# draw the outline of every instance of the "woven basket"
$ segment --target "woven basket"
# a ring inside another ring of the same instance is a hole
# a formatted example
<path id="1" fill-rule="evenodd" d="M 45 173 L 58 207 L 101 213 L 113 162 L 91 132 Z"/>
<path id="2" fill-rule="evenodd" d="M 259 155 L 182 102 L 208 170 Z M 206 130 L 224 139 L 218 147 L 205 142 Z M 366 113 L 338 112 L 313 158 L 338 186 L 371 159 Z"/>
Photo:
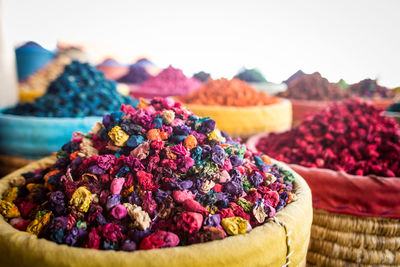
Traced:
<path id="1" fill-rule="evenodd" d="M 368 217 L 361 217 L 331 213 L 322 210 L 314 209 L 313 223 L 310 244 L 307 258 L 307 262 L 313 265 L 320 266 L 369 266 L 373 265 L 386 266 L 400 266 L 400 221 L 395 219 Z"/>
<path id="2" fill-rule="evenodd" d="M 204 243 L 177 247 L 130 252 L 107 250 L 109 251 L 71 247 L 57 244 L 28 233 L 16 230 L 0 216 L 0 266 L 27 266 L 31 267 L 40 266 L 135 266 L 157 267 L 164 266 L 168 267 L 177 266 L 197 267 L 210 266 L 286 266 L 304 266 L 305 262 L 310 235 L 310 228 L 312 219 L 311 192 L 305 181 L 298 174 L 294 173 L 295 177 L 294 189 L 296 193 L 296 199 L 262 225 L 254 228 L 250 233 L 241 235 L 233 236 L 220 240 Z M 0 180 L 0 196 L 8 189 L 10 180 L 26 172 L 49 166 L 55 162 L 55 157 L 53 156 L 32 163 Z M 281 166 L 290 170 L 285 164 L 278 162 Z"/>

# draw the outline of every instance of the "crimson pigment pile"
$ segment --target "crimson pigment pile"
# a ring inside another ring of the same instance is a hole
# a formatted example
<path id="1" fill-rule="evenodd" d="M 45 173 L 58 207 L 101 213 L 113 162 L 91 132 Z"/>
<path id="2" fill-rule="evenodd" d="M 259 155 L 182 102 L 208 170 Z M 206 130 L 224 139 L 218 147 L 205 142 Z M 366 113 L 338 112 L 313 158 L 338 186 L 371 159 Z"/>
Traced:
<path id="1" fill-rule="evenodd" d="M 180 103 L 168 99 L 155 99 L 150 103 L 143 100 L 135 107 L 122 105 L 121 110 L 104 116 L 102 123 L 98 123 L 89 134 L 76 133 L 71 140 L 58 151 L 57 160 L 53 166 L 26 173 L 12 180 L 10 189 L 4 194 L 0 204 L 0 212 L 13 227 L 60 244 L 71 246 L 97 249 L 134 251 L 187 245 L 221 239 L 233 235 L 243 234 L 262 224 L 292 201 L 294 177 L 292 173 L 273 164 L 266 155 L 252 153 L 243 145 L 216 129 L 215 121 L 207 117 L 200 118 L 183 108 Z"/>
<path id="2" fill-rule="evenodd" d="M 307 167 L 314 167 L 345 171 L 350 174 L 361 175 L 373 174 L 388 177 L 400 177 L 400 164 L 399 160 L 400 150 L 400 129 L 394 120 L 384 116 L 384 111 L 360 100 L 351 99 L 340 103 L 335 103 L 321 111 L 308 117 L 298 126 L 287 132 L 279 134 L 271 134 L 259 140 L 256 146 L 259 151 L 263 152 L 276 159 L 284 162 L 297 164 Z"/>

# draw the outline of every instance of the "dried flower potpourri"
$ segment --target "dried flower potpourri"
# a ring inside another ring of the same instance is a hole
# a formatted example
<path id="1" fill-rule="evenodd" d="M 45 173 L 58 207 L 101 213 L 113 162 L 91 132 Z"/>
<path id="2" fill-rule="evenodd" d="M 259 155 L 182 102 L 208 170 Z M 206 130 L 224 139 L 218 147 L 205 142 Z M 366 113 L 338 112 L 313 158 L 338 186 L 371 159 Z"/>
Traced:
<path id="1" fill-rule="evenodd" d="M 293 200 L 293 173 L 272 164 L 268 157 L 259 153 L 255 154 L 214 127 L 216 122 L 209 118 L 198 118 L 178 103 L 168 99 L 153 99 L 150 104 L 142 100 L 136 109 L 124 104 L 121 110 L 103 117 L 103 123 L 98 123 L 90 134 L 76 133 L 70 142 L 64 145 L 57 155 L 58 160 L 50 167 L 27 173 L 12 181 L 10 189 L 4 194 L 0 204 L 0 211 L 7 221 L 16 228 L 61 244 L 79 247 L 132 251 L 139 249 L 150 249 L 192 244 L 222 239 L 230 235 L 242 234 L 263 223 Z"/>
<path id="2" fill-rule="evenodd" d="M 106 79 L 102 73 L 92 66 L 86 63 L 81 63 L 77 61 L 72 61 L 72 63 L 66 66 L 63 73 L 49 85 L 45 94 L 41 97 L 36 99 L 34 103 L 25 103 L 19 104 L 12 108 L 6 109 L 3 113 L 26 116 L 49 117 L 74 117 L 97 116 L 102 116 L 105 112 L 109 112 L 118 109 L 123 104 L 135 105 L 137 101 L 129 97 L 124 96 L 117 92 L 115 83 Z"/>
<path id="3" fill-rule="evenodd" d="M 269 96 L 267 93 L 259 92 L 245 82 L 238 79 L 229 80 L 224 78 L 215 80 L 209 79 L 200 89 L 185 97 L 180 98 L 182 102 L 190 104 L 207 105 L 234 106 L 242 107 L 249 106 L 262 106 L 277 103 L 281 100 L 278 98 Z"/>
<path id="4" fill-rule="evenodd" d="M 261 139 L 256 146 L 259 151 L 266 152 L 270 156 L 285 162 L 297 164 L 308 167 L 328 168 L 334 170 L 341 170 L 350 174 L 361 175 L 373 174 L 388 177 L 400 177 L 400 129 L 394 120 L 384 116 L 384 111 L 358 99 L 349 99 L 340 104 L 335 103 L 321 111 L 305 118 L 300 125 L 287 132 L 279 134 L 271 134 Z"/>
<path id="5" fill-rule="evenodd" d="M 293 77 L 287 84 L 288 87 L 286 91 L 278 94 L 278 95 L 283 97 L 301 100 L 339 100 L 350 97 L 350 95 L 348 91 L 340 89 L 338 85 L 334 83 L 330 83 L 327 79 L 322 77 L 318 72 L 311 74 L 304 74 L 300 73 Z"/>

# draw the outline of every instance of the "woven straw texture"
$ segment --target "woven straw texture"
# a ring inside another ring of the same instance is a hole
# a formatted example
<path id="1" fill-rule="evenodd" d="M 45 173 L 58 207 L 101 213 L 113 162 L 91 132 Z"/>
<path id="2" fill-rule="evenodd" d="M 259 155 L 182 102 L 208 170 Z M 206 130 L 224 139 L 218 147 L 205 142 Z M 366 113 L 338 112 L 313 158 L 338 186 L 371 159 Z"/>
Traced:
<path id="1" fill-rule="evenodd" d="M 363 217 L 360 217 L 330 213 L 322 210 L 314 209 L 313 222 L 311 233 L 311 237 L 307 260 L 309 266 L 400 266 L 400 221 L 395 219 Z"/>
<path id="2" fill-rule="evenodd" d="M 256 227 L 248 234 L 233 236 L 221 240 L 187 246 L 131 252 L 117 251 L 107 251 L 70 247 L 38 238 L 34 235 L 16 230 L 0 216 L 0 266 L 114 266 L 186 266 L 190 267 L 205 266 L 286 266 L 303 266 L 305 262 L 310 235 L 310 230 L 312 219 L 312 211 L 311 192 L 305 181 L 298 174 L 294 173 L 296 181 L 294 187 L 296 194 L 296 200 L 292 202 L 263 225 Z M 13 177 L 18 176 L 22 173 L 51 165 L 55 162 L 55 157 L 49 157 L 33 163 L 7 176 L 0 180 L 0 195 L 9 188 L 9 182 Z M 277 163 L 289 169 L 284 163 Z"/>

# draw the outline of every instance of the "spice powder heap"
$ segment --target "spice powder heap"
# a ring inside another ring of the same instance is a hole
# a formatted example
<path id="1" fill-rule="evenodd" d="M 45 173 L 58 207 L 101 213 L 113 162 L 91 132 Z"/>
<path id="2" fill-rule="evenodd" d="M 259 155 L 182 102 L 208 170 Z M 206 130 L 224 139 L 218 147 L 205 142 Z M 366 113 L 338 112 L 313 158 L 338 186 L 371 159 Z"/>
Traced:
<path id="1" fill-rule="evenodd" d="M 265 93 L 258 91 L 243 81 L 236 79 L 229 80 L 224 78 L 215 80 L 209 79 L 200 89 L 185 97 L 180 98 L 181 101 L 188 104 L 205 105 L 232 106 L 240 107 L 255 106 L 261 106 L 278 103 L 282 100 L 276 97 L 272 97 Z"/>
<path id="2" fill-rule="evenodd" d="M 120 110 L 103 117 L 103 123 L 98 123 L 90 134 L 76 133 L 70 142 L 64 145 L 57 155 L 57 160 L 53 166 L 26 173 L 12 180 L 0 203 L 0 212 L 13 227 L 52 241 L 70 246 L 109 250 L 121 250 L 130 251 L 179 246 L 222 239 L 228 236 L 247 233 L 254 227 L 262 224 L 294 199 L 293 187 L 294 177 L 291 172 L 273 164 L 267 156 L 259 153 L 255 154 L 216 128 L 215 121 L 207 117 L 200 119 L 184 108 L 179 102 L 167 98 L 152 100 L 151 104 L 143 100 L 135 107 L 123 105 Z"/>
<path id="3" fill-rule="evenodd" d="M 370 104 L 354 98 L 340 103 L 335 103 L 321 111 L 305 118 L 300 125 L 287 132 L 270 135 L 261 139 L 257 145 L 257 149 L 280 161 L 297 164 L 308 167 L 314 167 L 345 171 L 350 174 L 361 175 L 367 175 L 371 174 L 388 177 L 400 177 L 400 129 L 394 120 L 384 116 L 384 111 Z"/>
<path id="4" fill-rule="evenodd" d="M 394 90 L 390 90 L 389 88 L 378 85 L 376 80 L 368 79 L 364 79 L 366 80 L 363 80 L 358 83 L 350 85 L 348 89 L 351 93 L 355 95 L 360 97 L 373 98 L 391 98 L 395 97 L 395 92 Z"/>
<path id="5" fill-rule="evenodd" d="M 267 82 L 267 81 L 263 75 L 259 70 L 255 69 L 244 69 L 236 75 L 233 77 L 242 80 L 246 82 L 253 83 L 262 83 Z"/>
<path id="6" fill-rule="evenodd" d="M 117 80 L 117 82 L 124 83 L 134 84 L 138 84 L 142 83 L 147 80 L 150 76 L 149 74 L 144 67 L 136 65 L 133 65 L 129 67 L 129 69 L 128 73 Z"/>
<path id="7" fill-rule="evenodd" d="M 286 91 L 277 94 L 282 97 L 300 100 L 317 100 L 322 101 L 339 100 L 344 99 L 350 97 L 350 93 L 346 90 L 342 90 L 338 85 L 339 84 L 331 83 L 326 79 L 324 78 L 317 72 L 311 74 L 299 74 L 286 83 L 288 87 Z"/>
<path id="8" fill-rule="evenodd" d="M 160 72 L 157 76 L 151 77 L 141 84 L 138 91 L 144 92 L 148 94 L 152 94 L 155 96 L 163 97 L 170 96 L 179 96 L 186 95 L 197 89 L 201 86 L 201 82 L 194 78 L 189 78 L 185 76 L 183 72 L 179 69 L 169 66 L 169 67 Z"/>
<path id="9" fill-rule="evenodd" d="M 63 72 L 58 78 L 51 82 L 44 95 L 36 99 L 34 103 L 21 103 L 11 108 L 5 110 L 4 113 L 25 116 L 50 117 L 74 117 L 97 116 L 102 116 L 105 112 L 109 112 L 118 109 L 123 104 L 134 104 L 138 101 L 126 96 L 121 95 L 116 89 L 116 84 L 106 79 L 103 73 L 87 63 L 81 63 L 77 61 L 72 61 L 72 63 L 66 66 Z"/>

